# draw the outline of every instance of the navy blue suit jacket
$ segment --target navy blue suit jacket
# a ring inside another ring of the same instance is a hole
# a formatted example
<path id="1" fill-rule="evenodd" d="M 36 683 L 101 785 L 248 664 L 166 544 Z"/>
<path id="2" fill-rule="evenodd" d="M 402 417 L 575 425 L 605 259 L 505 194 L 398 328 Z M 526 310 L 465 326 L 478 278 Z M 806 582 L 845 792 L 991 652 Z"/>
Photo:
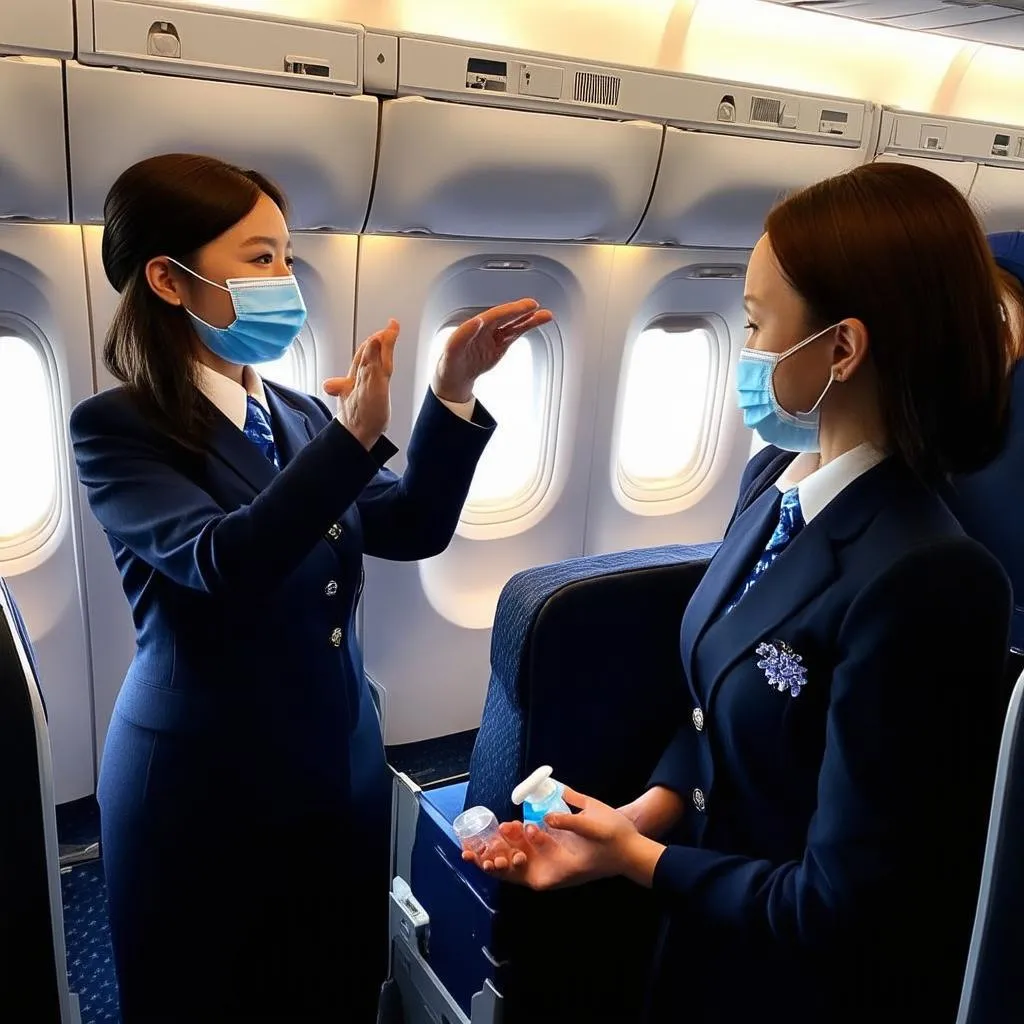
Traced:
<path id="1" fill-rule="evenodd" d="M 1015 648 L 1024 651 L 1024 530 L 1020 524 L 1024 505 L 1024 360 L 1013 369 L 1010 415 L 1006 445 L 1000 455 L 980 472 L 956 477 L 941 493 L 968 535 L 983 543 L 1006 569 L 1014 589 L 1016 610 L 1012 630 L 1012 640 Z"/>
<path id="2" fill-rule="evenodd" d="M 147 797 L 160 794 L 165 810 L 208 786 L 242 815 L 257 801 L 261 811 L 279 818 L 310 808 L 344 809 L 387 797 L 383 748 L 355 634 L 355 613 L 363 581 L 362 554 L 397 560 L 423 559 L 443 551 L 453 534 L 478 460 L 495 426 L 478 401 L 472 422 L 460 419 L 428 392 L 410 441 L 405 472 L 401 479 L 381 466 L 397 449 L 384 438 L 368 453 L 318 399 L 268 382 L 266 392 L 282 467 L 280 471 L 218 411 L 206 451 L 191 453 L 153 427 L 124 389 L 109 390 L 80 403 L 70 419 L 78 472 L 93 512 L 107 534 L 133 616 L 138 646 L 116 706 L 115 716 L 175 741 L 157 745 L 149 770 Z M 103 769 L 121 773 L 134 758 L 106 750 Z M 190 756 L 208 770 L 183 768 Z M 394 643 L 401 643 L 401 624 L 395 623 Z"/>
<path id="3" fill-rule="evenodd" d="M 673 907 L 673 937 L 666 949 L 671 974 L 683 981 L 688 1020 L 701 1021 L 954 1020 L 971 928 L 1004 705 L 1001 682 L 1010 613 L 1009 583 L 996 560 L 963 532 L 941 500 L 892 457 L 859 477 L 814 518 L 730 614 L 722 616 L 724 606 L 756 561 L 776 524 L 778 491 L 772 484 L 793 456 L 769 447 L 750 461 L 735 518 L 685 614 L 681 629 L 682 658 L 695 712 L 668 747 L 650 782 L 681 793 L 688 802 L 679 843 L 666 848 L 653 879 Z M 807 683 L 797 697 L 770 686 L 754 649 L 772 639 L 785 641 L 804 661 Z"/>

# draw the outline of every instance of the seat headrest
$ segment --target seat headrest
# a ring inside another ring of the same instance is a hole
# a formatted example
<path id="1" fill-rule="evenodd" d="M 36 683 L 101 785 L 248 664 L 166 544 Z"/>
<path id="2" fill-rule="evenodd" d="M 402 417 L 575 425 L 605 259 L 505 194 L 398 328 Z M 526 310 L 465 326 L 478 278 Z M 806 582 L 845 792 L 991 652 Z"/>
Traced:
<path id="1" fill-rule="evenodd" d="M 583 556 L 528 569 L 515 574 L 506 584 L 499 598 L 494 621 L 491 644 L 492 685 L 504 686 L 511 706 L 519 706 L 526 696 L 519 689 L 523 660 L 527 655 L 528 643 L 534 624 L 547 601 L 566 586 L 598 576 L 691 561 L 702 558 L 711 558 L 717 549 L 718 543 L 692 545 L 671 545 L 618 552 L 596 556 Z"/>
<path id="2" fill-rule="evenodd" d="M 1002 269 L 1011 274 L 1024 286 L 1024 231 L 1009 231 L 990 234 L 987 239 L 995 261 Z"/>

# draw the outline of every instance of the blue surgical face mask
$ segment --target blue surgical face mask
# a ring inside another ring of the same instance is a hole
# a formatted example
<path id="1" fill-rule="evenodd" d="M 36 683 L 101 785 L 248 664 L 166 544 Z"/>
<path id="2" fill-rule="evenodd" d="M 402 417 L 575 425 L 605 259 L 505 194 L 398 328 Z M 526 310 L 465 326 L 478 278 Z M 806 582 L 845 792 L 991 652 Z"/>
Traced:
<path id="1" fill-rule="evenodd" d="M 819 452 L 820 407 L 835 378 L 832 373 L 818 400 L 809 411 L 790 413 L 781 406 L 776 395 L 774 383 L 775 370 L 780 362 L 835 328 L 837 323 L 807 338 L 780 354 L 760 351 L 745 348 L 740 352 L 736 375 L 737 400 L 747 427 L 756 430 L 766 442 L 784 450 L 795 452 Z"/>
<path id="2" fill-rule="evenodd" d="M 269 362 L 281 357 L 298 335 L 306 321 L 306 308 L 294 275 L 229 279 L 224 286 L 205 278 L 169 257 L 169 261 L 200 280 L 230 294 L 236 318 L 229 326 L 222 328 L 214 327 L 186 309 L 198 337 L 211 352 L 230 363 L 241 365 Z"/>

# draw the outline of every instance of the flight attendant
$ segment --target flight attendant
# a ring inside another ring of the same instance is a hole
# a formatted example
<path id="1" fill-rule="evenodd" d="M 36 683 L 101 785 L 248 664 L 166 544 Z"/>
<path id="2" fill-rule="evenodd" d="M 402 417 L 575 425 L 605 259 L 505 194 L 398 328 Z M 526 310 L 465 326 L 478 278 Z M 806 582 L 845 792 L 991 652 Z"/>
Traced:
<path id="1" fill-rule="evenodd" d="M 107 195 L 102 255 L 107 278 L 122 297 L 104 345 L 104 363 L 123 385 L 82 402 L 71 415 L 71 431 L 80 480 L 111 547 L 133 615 L 138 641 L 107 735 L 98 788 L 113 947 L 124 1022 L 372 1021 L 385 970 L 390 782 L 378 723 L 354 630 L 365 554 L 401 561 L 431 557 L 447 547 L 494 421 L 473 396 L 474 379 L 496 365 L 515 339 L 552 316 L 527 299 L 490 310 L 459 326 L 446 345 L 413 432 L 401 478 L 384 468 L 397 449 L 386 437 L 396 321 L 364 341 L 347 374 L 324 385 L 338 406 L 261 379 L 253 365 L 280 357 L 302 329 L 307 314 L 296 281 L 282 193 L 263 176 L 199 155 L 163 155 L 125 170 Z M 395 621 L 393 643 L 402 644 L 401 623 Z"/>
<path id="2" fill-rule="evenodd" d="M 800 1024 L 955 1020 L 971 931 L 1005 699 L 1001 686 L 1010 611 L 1008 579 L 992 556 L 963 532 L 933 488 L 944 475 L 981 468 L 1000 448 L 1007 404 L 1004 330 L 992 256 L 964 197 L 943 179 L 914 166 L 881 163 L 864 166 L 795 194 L 772 212 L 749 262 L 746 284 L 749 338 L 736 371 L 737 396 L 746 422 L 775 447 L 752 460 L 736 517 L 684 615 L 680 643 L 691 708 L 638 800 L 619 811 L 572 790 L 564 795 L 580 814 L 548 816 L 549 835 L 508 822 L 502 827 L 515 852 L 487 858 L 486 867 L 510 879 L 543 889 L 619 874 L 662 894 L 670 917 L 650 1019 L 743 1024 L 755 1020 Z"/>
<path id="3" fill-rule="evenodd" d="M 1011 409 L 1007 443 L 1001 454 L 981 471 L 953 478 L 942 494 L 966 532 L 986 546 L 1005 568 L 1014 587 L 1015 609 L 1010 643 L 1015 652 L 1010 668 L 1010 686 L 1024 667 L 1024 538 L 1020 526 L 1020 510 L 1024 501 L 1024 231 L 994 233 L 987 237 L 998 267 L 1003 291 L 1003 304 L 1010 329 L 1008 358 L 1011 386 Z"/>

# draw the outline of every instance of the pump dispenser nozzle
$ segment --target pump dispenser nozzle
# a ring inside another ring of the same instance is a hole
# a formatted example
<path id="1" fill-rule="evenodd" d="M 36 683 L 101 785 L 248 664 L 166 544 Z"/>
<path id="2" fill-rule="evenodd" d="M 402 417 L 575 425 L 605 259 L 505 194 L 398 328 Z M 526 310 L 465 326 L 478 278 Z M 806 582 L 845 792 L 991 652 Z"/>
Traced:
<path id="1" fill-rule="evenodd" d="M 550 813 L 571 813 L 569 808 L 562 798 L 563 785 L 551 777 L 553 770 L 551 766 L 541 766 L 514 789 L 511 798 L 515 805 L 523 805 L 523 818 L 525 823 L 531 823 L 543 828 L 545 816 Z"/>

